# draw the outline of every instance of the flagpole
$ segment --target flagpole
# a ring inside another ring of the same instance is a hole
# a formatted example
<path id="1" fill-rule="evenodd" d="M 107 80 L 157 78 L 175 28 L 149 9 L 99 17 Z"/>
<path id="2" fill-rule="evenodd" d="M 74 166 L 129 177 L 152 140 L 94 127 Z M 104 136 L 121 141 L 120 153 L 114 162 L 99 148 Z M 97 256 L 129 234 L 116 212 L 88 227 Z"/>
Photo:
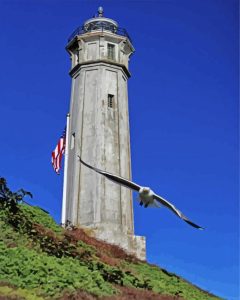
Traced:
<path id="1" fill-rule="evenodd" d="M 63 192 L 62 205 L 62 209 L 61 222 L 62 226 L 64 226 L 66 222 L 66 211 L 67 193 L 67 182 L 68 164 L 68 157 L 69 139 L 69 127 L 70 119 L 70 115 L 68 112 L 67 116 L 66 129 L 66 135 L 65 150 L 64 169 L 64 173 Z"/>

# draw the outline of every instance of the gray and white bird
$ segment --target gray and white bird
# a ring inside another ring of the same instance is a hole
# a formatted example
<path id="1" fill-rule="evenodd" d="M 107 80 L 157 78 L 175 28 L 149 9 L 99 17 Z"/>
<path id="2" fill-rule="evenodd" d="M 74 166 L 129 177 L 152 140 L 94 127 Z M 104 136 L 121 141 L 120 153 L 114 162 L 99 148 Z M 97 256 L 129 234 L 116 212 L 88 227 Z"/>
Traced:
<path id="1" fill-rule="evenodd" d="M 148 187 L 144 187 L 137 184 L 131 181 L 117 175 L 101 170 L 90 165 L 83 161 L 80 156 L 78 156 L 81 163 L 87 167 L 104 176 L 110 180 L 118 184 L 138 192 L 139 194 L 140 206 L 144 205 L 145 209 L 149 206 L 153 206 L 157 207 L 161 206 L 165 206 L 178 216 L 180 218 L 186 222 L 190 225 L 198 229 L 205 229 L 200 226 L 196 224 L 191 221 L 180 211 L 172 204 L 160 196 L 156 194 Z"/>

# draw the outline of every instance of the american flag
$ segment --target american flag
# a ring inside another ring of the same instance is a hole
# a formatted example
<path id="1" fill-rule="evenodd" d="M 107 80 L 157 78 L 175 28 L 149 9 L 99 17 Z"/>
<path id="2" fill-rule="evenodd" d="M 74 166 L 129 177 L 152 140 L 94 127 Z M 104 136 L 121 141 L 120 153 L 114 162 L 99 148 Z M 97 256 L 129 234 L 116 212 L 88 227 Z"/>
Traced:
<path id="1" fill-rule="evenodd" d="M 65 128 L 59 140 L 55 149 L 52 153 L 52 165 L 55 172 L 59 175 L 59 174 L 61 167 L 61 163 L 63 155 L 65 151 L 66 135 L 66 128 Z"/>

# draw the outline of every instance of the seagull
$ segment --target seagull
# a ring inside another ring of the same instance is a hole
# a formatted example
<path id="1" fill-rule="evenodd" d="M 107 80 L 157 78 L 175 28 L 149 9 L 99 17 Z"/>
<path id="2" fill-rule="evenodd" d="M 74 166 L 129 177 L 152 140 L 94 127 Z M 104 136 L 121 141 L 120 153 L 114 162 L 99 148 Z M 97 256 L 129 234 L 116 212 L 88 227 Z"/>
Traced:
<path id="1" fill-rule="evenodd" d="M 149 206 L 153 206 L 158 207 L 164 206 L 171 210 L 174 213 L 180 218 L 187 223 L 192 226 L 198 229 L 203 230 L 204 228 L 196 224 L 191 221 L 180 211 L 172 204 L 165 199 L 160 196 L 156 194 L 148 187 L 144 187 L 137 184 L 132 181 L 129 180 L 119 176 L 106 171 L 101 170 L 90 165 L 83 161 L 80 156 L 78 156 L 81 163 L 87 167 L 104 176 L 110 180 L 120 185 L 130 189 L 138 192 L 139 194 L 140 206 L 144 205 L 145 209 Z"/>

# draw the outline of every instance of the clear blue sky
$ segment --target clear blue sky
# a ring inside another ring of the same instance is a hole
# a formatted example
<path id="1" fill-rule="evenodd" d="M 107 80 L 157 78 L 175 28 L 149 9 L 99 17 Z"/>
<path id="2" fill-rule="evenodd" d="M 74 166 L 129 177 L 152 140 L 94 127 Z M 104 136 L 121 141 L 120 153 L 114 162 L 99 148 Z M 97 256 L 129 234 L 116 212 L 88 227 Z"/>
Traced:
<path id="1" fill-rule="evenodd" d="M 131 60 L 130 69 L 132 76 L 129 82 L 129 96 L 133 179 L 140 184 L 151 186 L 155 191 L 172 202 L 196 223 L 206 227 L 206 231 L 199 231 L 187 225 L 166 209 L 145 209 L 134 204 L 136 234 L 146 236 L 148 260 L 182 276 L 205 289 L 231 300 L 238 300 L 238 172 L 237 168 L 238 142 L 237 122 L 238 113 L 238 0 L 176 0 L 142 1 L 108 1 L 30 0 L 0 0 L 1 64 L 0 80 L 1 120 L 0 174 L 8 179 L 9 186 L 13 189 L 24 188 L 35 194 L 31 203 L 42 206 L 50 212 L 56 220 L 60 221 L 62 189 L 62 176 L 54 175 L 50 162 L 50 155 L 65 125 L 65 116 L 68 111 L 70 96 L 69 57 L 64 48 L 68 37 L 74 29 L 95 14 L 99 4 L 104 7 L 105 15 L 118 21 L 121 27 L 125 27 L 132 38 L 136 51 Z"/>

